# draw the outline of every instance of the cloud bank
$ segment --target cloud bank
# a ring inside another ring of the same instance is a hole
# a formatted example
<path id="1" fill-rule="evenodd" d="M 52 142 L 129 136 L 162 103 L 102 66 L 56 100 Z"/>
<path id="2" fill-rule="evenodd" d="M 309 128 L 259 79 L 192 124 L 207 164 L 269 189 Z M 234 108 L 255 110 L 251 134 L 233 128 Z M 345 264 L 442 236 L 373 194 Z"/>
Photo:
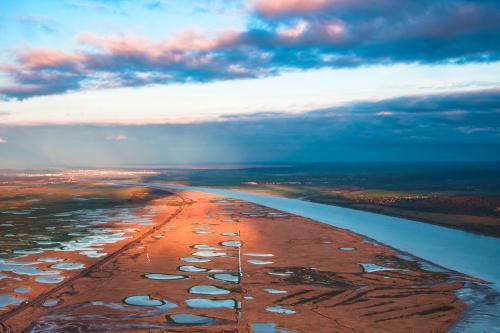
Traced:
<path id="1" fill-rule="evenodd" d="M 483 90 L 474 92 L 420 96 L 410 96 L 373 102 L 363 102 L 292 115 L 278 112 L 230 116 L 223 121 L 188 124 L 142 125 L 132 126 L 105 125 L 26 126 L 0 127 L 0 132 L 9 137 L 9 144 L 0 146 L 0 167 L 12 165 L 77 165 L 187 163 L 281 163 L 349 161 L 475 161 L 479 160 L 498 161 L 500 148 L 500 90 Z M 134 138 L 119 143 L 107 140 L 110 132 L 115 140 L 122 137 Z"/>
<path id="2" fill-rule="evenodd" d="M 376 1 L 348 0 L 254 0 L 249 2 L 248 25 L 244 31 L 224 31 L 214 35 L 207 35 L 195 30 L 185 31 L 161 41 L 152 41 L 135 36 L 99 36 L 83 32 L 76 37 L 80 47 L 73 51 L 49 49 L 19 49 L 14 63 L 0 65 L 0 69 L 7 74 L 10 84 L 0 87 L 0 94 L 7 98 L 26 98 L 88 89 L 122 87 L 191 82 L 206 82 L 277 75 L 283 71 L 325 68 L 342 68 L 378 64 L 413 63 L 436 64 L 498 61 L 500 54 L 500 4 L 497 0 L 380 0 Z"/>

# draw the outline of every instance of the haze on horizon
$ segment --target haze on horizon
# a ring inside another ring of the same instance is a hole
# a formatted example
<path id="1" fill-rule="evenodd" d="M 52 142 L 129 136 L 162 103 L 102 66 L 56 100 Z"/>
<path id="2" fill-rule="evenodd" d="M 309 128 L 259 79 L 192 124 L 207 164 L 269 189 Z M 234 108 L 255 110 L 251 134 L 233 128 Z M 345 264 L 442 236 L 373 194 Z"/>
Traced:
<path id="1" fill-rule="evenodd" d="M 212 0 L 190 1 L 154 0 L 77 0 L 55 1 L 17 0 L 1 2 L 0 10 L 0 168 L 52 165 L 78 166 L 134 164 L 219 163 L 274 163 L 352 161 L 498 161 L 500 148 L 500 2 L 492 0 L 377 0 Z"/>

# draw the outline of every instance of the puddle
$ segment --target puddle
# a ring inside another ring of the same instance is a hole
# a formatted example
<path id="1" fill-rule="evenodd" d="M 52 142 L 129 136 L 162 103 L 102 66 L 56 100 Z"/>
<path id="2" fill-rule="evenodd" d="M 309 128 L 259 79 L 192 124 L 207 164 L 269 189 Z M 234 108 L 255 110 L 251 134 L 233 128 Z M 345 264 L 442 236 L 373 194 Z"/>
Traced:
<path id="1" fill-rule="evenodd" d="M 81 254 L 80 255 L 86 256 L 90 258 L 99 258 L 107 255 L 107 253 L 95 251 L 83 251 L 79 253 Z"/>
<path id="2" fill-rule="evenodd" d="M 209 276 L 212 277 L 214 279 L 226 282 L 233 283 L 237 284 L 240 283 L 240 276 L 236 274 L 222 273 L 220 274 L 213 274 Z"/>
<path id="3" fill-rule="evenodd" d="M 187 266 L 182 266 L 178 267 L 178 271 L 179 270 L 183 272 L 204 272 L 208 271 L 207 269 L 195 266 L 185 265 Z"/>
<path id="4" fill-rule="evenodd" d="M 200 250 L 219 250 L 218 248 L 204 244 L 196 244 L 198 245 L 193 245 L 192 248 Z"/>
<path id="5" fill-rule="evenodd" d="M 223 233 L 220 235 L 225 236 L 231 237 L 234 236 L 238 236 L 238 233 L 230 232 L 225 232 L 227 233 Z"/>
<path id="6" fill-rule="evenodd" d="M 154 280 L 183 280 L 188 279 L 188 277 L 184 275 L 167 274 L 153 273 L 146 273 L 148 274 L 144 274 L 143 277 Z"/>
<path id="7" fill-rule="evenodd" d="M 244 296 L 244 299 L 247 300 L 252 300 L 255 298 L 251 296 Z"/>
<path id="8" fill-rule="evenodd" d="M 346 251 L 354 251 L 357 249 L 353 247 L 340 247 L 339 250 Z"/>
<path id="9" fill-rule="evenodd" d="M 58 258 L 38 258 L 37 260 L 42 262 L 51 263 L 56 263 L 64 261 L 64 259 Z"/>
<path id="10" fill-rule="evenodd" d="M 198 251 L 192 254 L 195 256 L 206 257 L 217 257 L 226 256 L 227 254 L 226 252 L 222 252 L 206 251 Z"/>
<path id="11" fill-rule="evenodd" d="M 164 304 L 163 300 L 155 299 L 152 298 L 148 295 L 145 295 L 141 296 L 130 296 L 124 299 L 123 301 L 125 304 L 137 306 L 160 306 Z"/>
<path id="12" fill-rule="evenodd" d="M 280 290 L 269 288 L 265 289 L 264 289 L 267 293 L 274 294 L 283 294 L 288 292 L 284 290 Z"/>
<path id="13" fill-rule="evenodd" d="M 295 331 L 293 331 L 285 329 L 280 328 L 274 323 L 253 323 L 255 324 L 251 324 L 251 326 L 253 333 L 298 333 Z"/>
<path id="14" fill-rule="evenodd" d="M 25 300 L 17 298 L 16 298 L 9 295 L 0 295 L 0 309 L 3 309 L 11 305 L 17 305 L 23 302 Z"/>
<path id="15" fill-rule="evenodd" d="M 58 300 L 52 299 L 51 300 L 47 300 L 44 302 L 42 304 L 43 307 L 51 307 L 56 306 L 59 302 Z"/>
<path id="16" fill-rule="evenodd" d="M 35 281 L 46 284 L 56 284 L 62 282 L 64 279 L 64 277 L 60 276 L 44 276 L 42 277 L 37 277 Z"/>
<path id="17" fill-rule="evenodd" d="M 359 264 L 361 265 L 364 271 L 364 272 L 369 273 L 381 271 L 388 271 L 401 270 L 396 268 L 392 268 L 384 267 L 379 265 L 368 263 L 363 263 Z"/>
<path id="18" fill-rule="evenodd" d="M 266 308 L 266 311 L 274 313 L 286 314 L 288 315 L 295 314 L 296 312 L 296 311 L 284 308 L 281 306 L 270 306 Z"/>
<path id="19" fill-rule="evenodd" d="M 237 308 L 237 304 L 236 300 L 232 299 L 223 300 L 213 299 L 215 300 L 209 299 L 189 299 L 185 301 L 186 305 L 190 308 L 213 309 L 225 308 L 229 309 L 233 309 Z"/>
<path id="20" fill-rule="evenodd" d="M 197 315 L 187 314 L 172 314 L 174 315 L 167 316 L 167 320 L 168 320 L 176 324 L 183 325 L 208 325 L 212 324 L 216 322 L 216 319 L 210 317 Z"/>
<path id="21" fill-rule="evenodd" d="M 291 273 L 287 273 L 273 272 L 268 272 L 267 274 L 271 275 L 278 276 L 286 277 L 291 276 Z"/>
<path id="22" fill-rule="evenodd" d="M 59 274 L 59 271 L 46 271 L 32 266 L 39 264 L 38 262 L 24 262 L 6 261 L 0 260 L 0 272 L 11 272 L 20 275 L 37 276 L 50 275 Z"/>
<path id="23" fill-rule="evenodd" d="M 196 263 L 200 263 L 208 262 L 212 261 L 209 259 L 204 259 L 191 257 L 185 257 L 180 259 L 185 262 Z"/>
<path id="24" fill-rule="evenodd" d="M 259 257 L 273 257 L 274 255 L 275 254 L 259 253 L 246 253 L 244 254 L 248 256 Z"/>
<path id="25" fill-rule="evenodd" d="M 65 270 L 76 270 L 81 269 L 85 267 L 85 265 L 80 263 L 72 263 L 68 262 L 66 263 L 59 263 L 51 266 L 51 268 Z"/>
<path id="26" fill-rule="evenodd" d="M 168 310 L 176 307 L 178 306 L 174 303 L 163 300 L 152 298 L 151 296 L 147 295 L 140 295 L 136 296 L 129 296 L 122 301 L 126 304 L 135 306 L 148 307 L 159 307 L 163 309 L 164 310 Z"/>
<path id="27" fill-rule="evenodd" d="M 223 288 L 209 285 L 196 285 L 198 286 L 194 286 L 189 289 L 189 293 L 195 294 L 210 295 L 222 295 L 231 293 L 231 291 Z"/>
<path id="28" fill-rule="evenodd" d="M 30 288 L 28 287 L 19 287 L 15 289 L 14 288 L 14 292 L 20 294 L 25 294 L 29 293 Z"/>
<path id="29" fill-rule="evenodd" d="M 242 246 L 242 243 L 239 241 L 231 240 L 233 241 L 226 241 L 219 243 L 220 245 L 228 247 L 235 247 L 237 248 Z"/>
<path id="30" fill-rule="evenodd" d="M 247 260 L 248 263 L 256 265 L 262 265 L 271 264 L 274 262 L 270 261 L 268 261 L 253 259 L 249 259 L 251 260 Z"/>

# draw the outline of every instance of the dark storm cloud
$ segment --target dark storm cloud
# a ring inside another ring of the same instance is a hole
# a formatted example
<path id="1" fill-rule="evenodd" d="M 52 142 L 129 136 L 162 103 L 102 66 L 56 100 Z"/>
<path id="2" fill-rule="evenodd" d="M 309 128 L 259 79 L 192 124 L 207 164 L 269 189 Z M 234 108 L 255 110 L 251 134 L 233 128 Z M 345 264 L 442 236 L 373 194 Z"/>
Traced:
<path id="1" fill-rule="evenodd" d="M 86 49 L 80 51 L 66 52 L 55 50 L 21 50 L 15 64 L 1 67 L 9 75 L 12 82 L 11 87 L 0 87 L 0 93 L 7 97 L 22 98 L 90 88 L 100 88 L 188 82 L 204 82 L 270 76 L 289 70 L 303 70 L 319 68 L 337 68 L 379 64 L 412 63 L 431 64 L 485 62 L 498 61 L 500 53 L 500 2 L 489 0 L 380 0 L 376 1 L 346 0 L 261 0 L 251 2 L 248 27 L 245 31 L 227 32 L 211 37 L 188 31 L 167 40 L 156 43 L 136 37 L 106 37 L 83 34 L 77 38 Z M 47 61 L 39 61 L 41 54 Z"/>

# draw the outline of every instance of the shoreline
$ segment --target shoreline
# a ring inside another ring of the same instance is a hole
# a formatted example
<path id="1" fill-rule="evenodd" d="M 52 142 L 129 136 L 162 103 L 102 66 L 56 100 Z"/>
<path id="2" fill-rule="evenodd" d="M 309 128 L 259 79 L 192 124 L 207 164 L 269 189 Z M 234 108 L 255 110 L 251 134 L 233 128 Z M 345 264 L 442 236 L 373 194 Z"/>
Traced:
<path id="1" fill-rule="evenodd" d="M 441 215 L 448 218 L 456 216 L 452 214 L 425 212 L 414 210 L 403 210 L 391 207 L 380 206 L 360 203 L 339 202 L 331 203 L 326 200 L 310 200 L 308 196 L 301 197 L 297 197 L 266 190 L 255 190 L 243 187 L 226 186 L 228 187 L 219 187 L 221 188 L 255 194 L 261 194 L 291 199 L 296 199 L 321 204 L 357 210 L 405 219 L 421 222 L 443 227 L 451 228 L 457 230 L 469 232 L 479 235 L 500 238 L 500 230 L 484 230 L 485 226 L 469 224 L 456 225 L 448 223 L 440 223 L 430 218 L 418 216 L 422 214 L 435 215 Z M 489 219 L 493 219 L 493 217 L 487 216 L 481 216 L 465 215 L 468 217 L 473 217 Z"/>

